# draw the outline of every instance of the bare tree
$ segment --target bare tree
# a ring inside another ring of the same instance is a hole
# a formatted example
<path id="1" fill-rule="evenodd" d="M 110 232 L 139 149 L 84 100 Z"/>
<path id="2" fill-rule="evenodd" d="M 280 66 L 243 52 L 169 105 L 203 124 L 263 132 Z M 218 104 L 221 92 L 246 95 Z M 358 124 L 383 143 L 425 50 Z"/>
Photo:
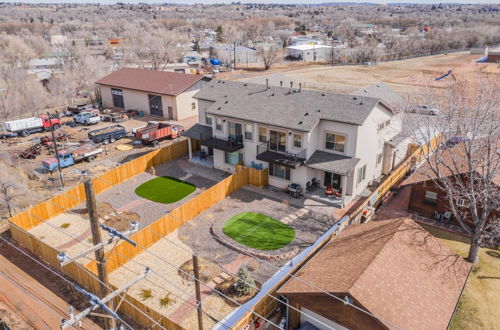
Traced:
<path id="1" fill-rule="evenodd" d="M 453 83 L 443 92 L 424 93 L 418 97 L 418 104 L 429 104 L 440 107 L 440 117 L 424 116 L 413 121 L 415 134 L 420 144 L 430 144 L 435 135 L 441 137 L 432 152 L 423 156 L 424 164 L 417 170 L 432 180 L 446 195 L 451 213 L 471 239 L 468 260 L 476 264 L 479 259 L 479 248 L 488 235 L 498 232 L 498 228 L 492 229 L 490 225 L 499 226 L 497 218 L 500 207 L 500 97 L 498 93 L 500 86 L 498 80 L 478 76 L 468 80 Z"/>
<path id="2" fill-rule="evenodd" d="M 16 193 L 16 189 L 20 189 L 13 183 L 2 179 L 2 181 L 0 181 L 1 207 L 3 209 L 0 215 L 2 216 L 5 214 L 4 211 L 6 207 L 8 217 L 12 217 L 13 215 L 13 206 L 12 202 L 14 198 L 22 196 L 17 192 Z"/>
<path id="3" fill-rule="evenodd" d="M 263 47 L 259 49 L 259 54 L 263 61 L 264 65 L 264 70 L 266 70 L 270 69 L 273 64 L 275 64 L 278 58 L 280 53 L 281 53 L 280 50 L 275 47 Z"/>

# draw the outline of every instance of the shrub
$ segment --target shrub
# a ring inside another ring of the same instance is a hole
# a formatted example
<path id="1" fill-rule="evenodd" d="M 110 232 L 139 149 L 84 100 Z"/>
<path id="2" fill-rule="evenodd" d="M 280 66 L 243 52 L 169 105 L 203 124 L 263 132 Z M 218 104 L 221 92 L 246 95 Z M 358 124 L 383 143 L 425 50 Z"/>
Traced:
<path id="1" fill-rule="evenodd" d="M 255 287 L 255 282 L 252 277 L 248 269 L 244 264 L 243 266 L 241 266 L 237 273 L 237 279 L 235 283 L 234 284 L 234 288 L 237 294 L 241 296 L 245 296 L 250 294 L 253 290 Z"/>
<path id="2" fill-rule="evenodd" d="M 65 229 L 69 227 L 71 224 L 69 223 L 64 223 L 60 225 L 60 227 Z"/>
<path id="3" fill-rule="evenodd" d="M 170 297 L 170 293 L 167 293 L 164 297 L 159 299 L 159 302 L 161 307 L 165 307 L 169 306 L 169 305 L 174 303 L 175 301 L 174 299 Z"/>
<path id="4" fill-rule="evenodd" d="M 153 297 L 152 290 L 150 289 L 142 289 L 141 292 L 141 296 L 142 300 L 145 300 L 150 298 Z"/>

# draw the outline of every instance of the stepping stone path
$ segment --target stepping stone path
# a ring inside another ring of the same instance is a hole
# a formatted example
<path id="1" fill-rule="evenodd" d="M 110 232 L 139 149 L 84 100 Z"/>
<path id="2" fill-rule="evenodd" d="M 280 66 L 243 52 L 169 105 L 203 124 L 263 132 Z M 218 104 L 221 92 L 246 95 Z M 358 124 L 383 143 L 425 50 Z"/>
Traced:
<path id="1" fill-rule="evenodd" d="M 295 220 L 299 218 L 301 218 L 308 217 L 311 213 L 310 209 L 302 208 L 295 212 L 279 220 L 283 223 L 287 225 L 288 225 Z"/>

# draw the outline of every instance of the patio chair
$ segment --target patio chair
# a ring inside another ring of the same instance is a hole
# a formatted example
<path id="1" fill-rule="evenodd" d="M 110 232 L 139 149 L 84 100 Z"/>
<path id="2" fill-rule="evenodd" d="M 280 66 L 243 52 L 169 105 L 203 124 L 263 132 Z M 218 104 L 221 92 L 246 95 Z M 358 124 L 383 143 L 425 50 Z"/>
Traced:
<path id="1" fill-rule="evenodd" d="M 311 181 L 312 188 L 313 187 L 319 187 L 320 185 L 319 181 L 314 177 L 313 177 Z"/>
<path id="2" fill-rule="evenodd" d="M 328 185 L 325 190 L 325 194 L 328 196 L 330 196 L 334 195 L 334 190 L 332 185 Z"/>

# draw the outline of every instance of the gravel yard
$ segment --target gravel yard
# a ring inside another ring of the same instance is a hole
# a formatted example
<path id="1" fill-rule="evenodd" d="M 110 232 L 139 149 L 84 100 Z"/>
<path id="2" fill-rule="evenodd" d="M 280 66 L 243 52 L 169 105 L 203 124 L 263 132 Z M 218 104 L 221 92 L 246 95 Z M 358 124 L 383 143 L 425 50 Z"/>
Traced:
<path id="1" fill-rule="evenodd" d="M 180 160 L 174 160 L 155 167 L 155 168 L 135 176 L 130 179 L 103 192 L 97 196 L 97 201 L 110 203 L 113 208 L 119 211 L 130 211 L 138 214 L 140 218 L 140 226 L 141 228 L 153 222 L 166 214 L 172 210 L 216 183 L 216 182 L 187 172 L 179 164 Z M 169 204 L 157 203 L 141 197 L 135 193 L 135 189 L 140 185 L 159 176 L 170 176 L 187 182 L 196 186 L 196 190 L 194 192 L 177 202 Z"/>
<path id="2" fill-rule="evenodd" d="M 213 223 L 218 222 L 224 223 L 232 217 L 242 212 L 257 212 L 279 220 L 299 210 L 298 208 L 245 189 L 240 189 L 184 225 L 178 229 L 179 239 L 192 248 L 200 257 L 210 259 L 222 266 L 230 264 L 243 256 L 239 252 L 224 246 L 212 236 L 210 229 Z M 296 231 L 295 239 L 288 246 L 296 246 L 302 249 L 311 244 L 325 231 L 333 224 L 323 215 L 313 214 L 303 218 L 299 217 L 288 224 Z M 260 262 L 251 268 L 255 269 L 252 273 L 255 279 L 261 283 L 265 282 L 277 270 L 275 266 L 282 266 L 287 260 L 270 261 L 274 266 L 268 263 Z"/>
<path id="3" fill-rule="evenodd" d="M 152 271 L 146 278 L 135 285 L 129 290 L 129 294 L 141 301 L 149 307 L 177 322 L 187 329 L 196 328 L 196 314 L 193 302 L 195 295 L 194 283 L 180 276 L 177 268 L 192 258 L 191 248 L 178 239 L 178 232 L 173 232 L 157 242 L 147 250 L 152 253 L 143 252 L 109 275 L 110 281 L 113 285 L 119 286 L 123 285 L 144 271 L 146 266 L 150 267 Z M 221 297 L 214 295 L 208 287 L 201 285 L 201 290 L 203 297 L 203 304 L 208 304 L 204 310 L 214 318 L 220 319 L 233 309 Z M 168 295 L 172 299 L 172 303 L 167 306 L 161 306 L 160 299 Z M 204 320 L 206 326 L 215 324 L 207 315 Z M 151 297 L 145 299 L 143 293 L 151 289 Z M 183 301 L 189 299 L 187 303 Z"/>

